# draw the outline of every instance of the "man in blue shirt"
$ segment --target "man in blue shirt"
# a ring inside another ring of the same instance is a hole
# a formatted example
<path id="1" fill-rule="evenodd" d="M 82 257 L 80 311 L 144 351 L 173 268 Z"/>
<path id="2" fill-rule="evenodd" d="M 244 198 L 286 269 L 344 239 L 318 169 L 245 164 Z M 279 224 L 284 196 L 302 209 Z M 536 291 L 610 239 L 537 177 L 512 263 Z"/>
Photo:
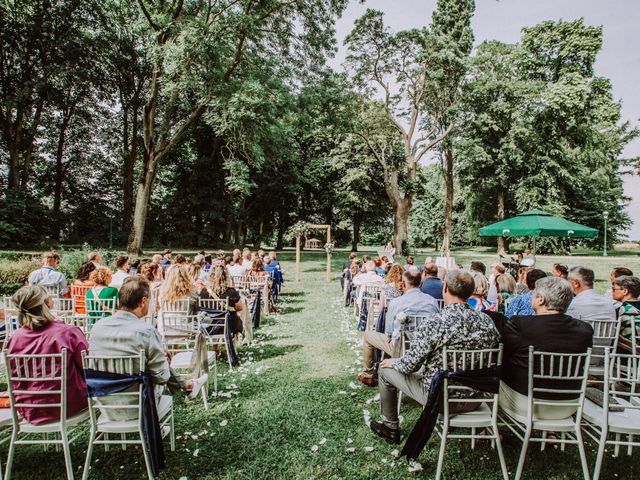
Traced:
<path id="1" fill-rule="evenodd" d="M 526 273 L 526 284 L 529 291 L 523 294 L 517 295 L 507 301 L 505 316 L 509 318 L 513 316 L 530 316 L 535 315 L 531 302 L 532 300 L 532 294 L 535 287 L 535 284 L 538 280 L 547 276 L 545 272 L 539 269 L 534 269 Z"/>
<path id="2" fill-rule="evenodd" d="M 424 265 L 423 278 L 422 284 L 420 289 L 422 292 L 431 296 L 437 300 L 443 300 L 443 283 L 438 277 L 438 268 L 436 264 L 431 262 Z"/>

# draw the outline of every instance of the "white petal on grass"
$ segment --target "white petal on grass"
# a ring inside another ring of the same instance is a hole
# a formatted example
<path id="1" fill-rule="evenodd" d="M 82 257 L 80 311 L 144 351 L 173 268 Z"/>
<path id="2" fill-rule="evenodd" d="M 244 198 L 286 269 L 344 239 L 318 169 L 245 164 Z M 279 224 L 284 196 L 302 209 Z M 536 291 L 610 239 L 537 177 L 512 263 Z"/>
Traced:
<path id="1" fill-rule="evenodd" d="M 353 447 L 349 447 L 351 448 L 347 448 L 346 451 L 349 453 L 354 453 L 356 449 Z"/>
<path id="2" fill-rule="evenodd" d="M 348 386 L 350 387 L 348 388 L 354 389 L 354 390 L 358 388 L 358 387 L 354 382 L 350 382 Z"/>
<path id="3" fill-rule="evenodd" d="M 399 456 L 399 451 L 398 449 L 394 449 L 391 453 L 391 457 L 392 456 L 396 458 L 400 457 Z"/>
<path id="4" fill-rule="evenodd" d="M 377 394 L 373 397 L 373 401 L 379 401 L 380 399 L 380 395 L 379 393 Z"/>
<path id="5" fill-rule="evenodd" d="M 222 420 L 219 425 L 222 427 L 224 427 L 228 424 L 228 420 Z"/>
<path id="6" fill-rule="evenodd" d="M 342 395 L 346 395 L 347 393 L 347 391 L 341 390 L 337 392 L 339 393 L 338 394 Z"/>
<path id="7" fill-rule="evenodd" d="M 193 456 L 195 457 L 198 457 L 199 451 L 199 449 L 197 449 L 193 452 Z"/>
<path id="8" fill-rule="evenodd" d="M 364 451 L 368 453 L 372 452 L 373 450 L 374 452 L 374 447 L 366 446 L 368 447 L 364 447 Z"/>
<path id="9" fill-rule="evenodd" d="M 409 463 L 408 472 L 410 473 L 414 473 L 421 472 L 423 469 L 422 464 L 414 460 L 410 460 Z"/>
<path id="10" fill-rule="evenodd" d="M 180 480 L 187 480 L 189 479 L 185 476 L 183 476 L 178 479 Z"/>
<path id="11" fill-rule="evenodd" d="M 351 444 L 352 442 L 353 444 L 353 439 L 351 438 L 347 438 L 347 443 Z"/>
<path id="12" fill-rule="evenodd" d="M 319 447 L 318 445 L 314 445 L 311 447 L 311 451 L 315 453 L 316 452 L 318 451 Z"/>
<path id="13" fill-rule="evenodd" d="M 327 441 L 327 439 L 326 438 L 322 438 L 319 442 L 319 445 L 324 445 Z"/>

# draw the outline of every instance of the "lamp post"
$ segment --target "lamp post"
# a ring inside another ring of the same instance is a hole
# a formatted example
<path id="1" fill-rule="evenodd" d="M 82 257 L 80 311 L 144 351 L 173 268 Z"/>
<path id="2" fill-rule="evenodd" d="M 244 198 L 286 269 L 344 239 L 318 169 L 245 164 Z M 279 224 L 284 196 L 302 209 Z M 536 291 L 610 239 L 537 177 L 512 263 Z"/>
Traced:
<path id="1" fill-rule="evenodd" d="M 111 213 L 109 215 L 109 250 L 112 250 L 113 246 L 113 234 L 112 223 L 113 217 Z"/>
<path id="2" fill-rule="evenodd" d="M 604 239 L 603 256 L 607 256 L 607 222 L 609 214 L 608 210 L 603 212 L 604 222 Z"/>

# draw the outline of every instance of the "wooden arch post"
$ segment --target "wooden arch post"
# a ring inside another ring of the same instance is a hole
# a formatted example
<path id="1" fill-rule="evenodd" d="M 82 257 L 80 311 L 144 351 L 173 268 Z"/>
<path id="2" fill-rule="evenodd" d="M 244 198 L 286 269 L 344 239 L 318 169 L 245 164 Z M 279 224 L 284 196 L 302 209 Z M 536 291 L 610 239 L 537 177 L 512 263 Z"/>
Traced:
<path id="1" fill-rule="evenodd" d="M 301 236 L 299 233 L 296 237 L 296 274 L 295 276 L 296 282 L 300 282 L 300 261 L 301 251 L 300 253 L 301 245 Z M 331 225 L 323 224 L 313 224 L 308 226 L 311 229 L 326 229 L 326 243 L 331 243 Z M 331 274 L 331 254 L 327 251 L 327 261 L 326 278 L 327 282 L 330 282 Z"/>

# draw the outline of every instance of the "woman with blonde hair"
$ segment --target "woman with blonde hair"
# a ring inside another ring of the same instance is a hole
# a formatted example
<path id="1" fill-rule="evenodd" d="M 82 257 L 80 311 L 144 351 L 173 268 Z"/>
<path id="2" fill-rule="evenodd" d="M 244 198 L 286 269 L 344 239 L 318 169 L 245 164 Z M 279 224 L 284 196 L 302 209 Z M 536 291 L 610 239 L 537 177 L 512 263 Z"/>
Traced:
<path id="1" fill-rule="evenodd" d="M 198 310 L 198 298 L 192 281 L 188 274 L 186 266 L 182 265 L 174 265 L 167 273 L 160 291 L 160 299 L 161 303 L 175 303 L 180 300 L 189 300 L 188 315 L 196 315 Z"/>
<path id="2" fill-rule="evenodd" d="M 159 310 L 160 304 L 159 295 L 163 280 L 163 270 L 157 263 L 151 262 L 147 262 L 140 268 L 140 275 L 148 281 L 150 286 L 151 299 L 156 301 L 150 301 L 149 315 L 154 316 Z"/>
<path id="3" fill-rule="evenodd" d="M 390 269 L 385 279 L 385 284 L 383 287 L 381 295 L 381 304 L 383 309 L 387 303 L 403 294 L 402 285 L 403 280 L 402 279 L 405 269 L 399 264 L 393 264 Z"/>
<path id="4" fill-rule="evenodd" d="M 495 279 L 495 283 L 497 294 L 498 311 L 504 314 L 506 310 L 506 306 L 509 299 L 515 294 L 517 287 L 515 279 L 508 273 L 499 274 Z"/>
<path id="5" fill-rule="evenodd" d="M 67 354 L 67 417 L 71 418 L 87 408 L 87 397 L 84 379 L 81 352 L 90 349 L 87 340 L 79 328 L 56 320 L 51 312 L 52 300 L 43 288 L 36 286 L 27 286 L 14 293 L 12 300 L 17 312 L 18 329 L 10 339 L 7 347 L 9 355 L 29 355 L 60 354 L 64 348 Z M 36 404 L 58 403 L 60 399 L 59 394 L 43 394 L 15 393 L 16 403 L 32 403 L 34 407 L 17 407 L 19 414 L 30 423 L 38 425 L 61 420 L 59 419 L 60 409 L 41 407 Z M 36 381 L 22 382 L 18 381 L 13 384 L 14 390 L 50 390 L 52 382 L 40 382 Z M 60 376 L 60 364 L 56 364 L 55 376 Z M 9 360 L 13 374 L 15 374 L 15 364 Z"/>
<path id="6" fill-rule="evenodd" d="M 111 315 L 118 308 L 118 289 L 114 287 L 110 287 L 112 280 L 112 272 L 107 268 L 101 267 L 92 271 L 89 277 L 90 281 L 94 282 L 95 286 L 88 290 L 86 296 L 86 306 L 89 319 L 91 324 L 100 319 Z"/>
<path id="7" fill-rule="evenodd" d="M 475 271 L 471 271 L 469 272 L 474 280 L 475 286 L 474 292 L 467 301 L 471 308 L 477 311 L 496 311 L 496 305 L 486 299 L 489 289 L 488 279 L 482 273 Z"/>
<path id="8" fill-rule="evenodd" d="M 237 315 L 244 310 L 244 304 L 239 293 L 236 289 L 229 286 L 229 276 L 226 266 L 220 264 L 212 267 L 208 280 L 204 288 L 200 292 L 199 297 L 202 299 L 228 299 L 230 315 L 230 327 L 233 334 L 239 333 L 243 333 L 243 324 Z"/>

